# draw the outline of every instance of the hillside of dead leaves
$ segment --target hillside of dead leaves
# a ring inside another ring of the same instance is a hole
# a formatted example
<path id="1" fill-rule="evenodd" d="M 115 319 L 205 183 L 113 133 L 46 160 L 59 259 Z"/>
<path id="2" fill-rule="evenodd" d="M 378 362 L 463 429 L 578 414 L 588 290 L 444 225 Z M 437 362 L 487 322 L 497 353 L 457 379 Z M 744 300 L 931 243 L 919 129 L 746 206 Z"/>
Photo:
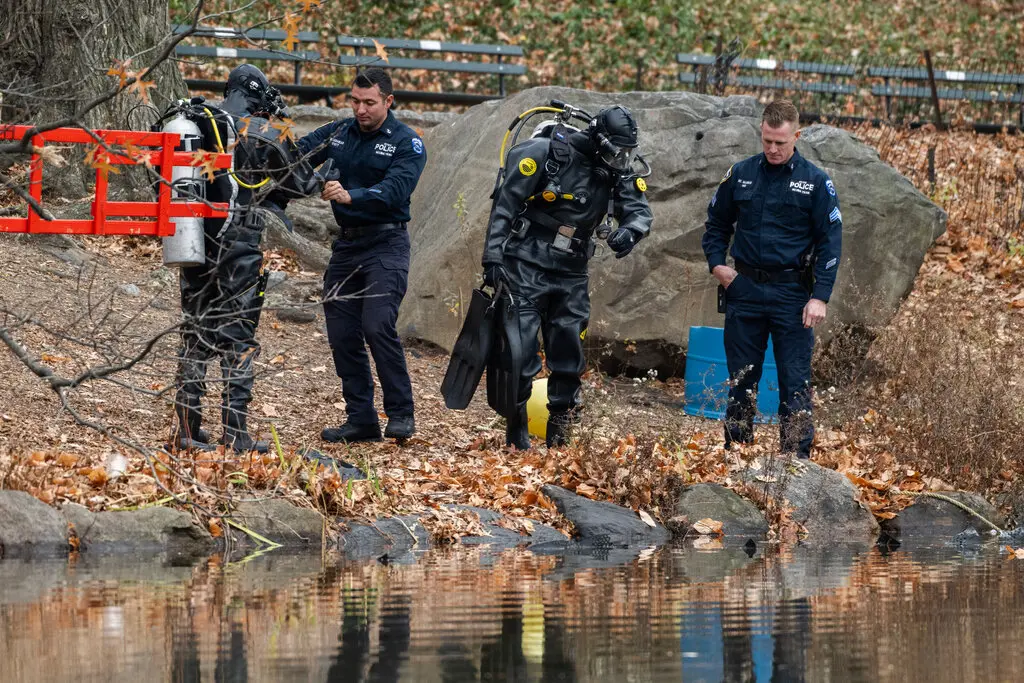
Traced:
<path id="1" fill-rule="evenodd" d="M 475 514 L 451 512 L 444 503 L 476 505 L 504 513 L 510 528 L 527 529 L 533 519 L 569 529 L 539 487 L 551 482 L 592 498 L 616 502 L 671 523 L 673 493 L 683 484 L 717 481 L 747 494 L 736 474 L 759 458 L 775 457 L 776 429 L 762 426 L 756 444 L 741 452 L 725 452 L 718 423 L 684 415 L 682 378 L 609 378 L 592 369 L 585 374 L 586 409 L 576 444 L 566 449 L 517 452 L 503 447 L 503 424 L 487 407 L 481 390 L 467 412 L 446 411 L 438 390 L 448 357 L 412 341 L 406 351 L 416 399 L 418 436 L 405 444 L 325 445 L 319 439 L 320 428 L 343 420 L 343 405 L 315 298 L 319 273 L 303 272 L 291 253 L 268 252 L 268 263 L 294 283 L 307 283 L 318 320 L 309 326 L 281 321 L 273 309 L 263 312 L 255 398 L 251 406 L 255 431 L 282 444 L 269 455 L 169 454 L 159 449 L 169 435 L 179 309 L 175 273 L 161 267 L 159 243 L 145 238 L 87 238 L 69 252 L 67 241 L 4 236 L 0 276 L 0 328 L 20 345 L 31 362 L 57 376 L 83 380 L 60 396 L 4 346 L 0 359 L 0 488 L 26 490 L 47 503 L 79 502 L 95 510 L 131 509 L 142 505 L 173 504 L 193 511 L 217 535 L 236 501 L 272 495 L 352 520 L 401 513 L 418 514 L 438 538 L 450 540 L 479 529 Z M 1024 137 L 866 127 L 854 131 L 949 213 L 949 230 L 930 251 L 907 301 L 891 324 L 840 335 L 817 355 L 816 462 L 848 474 L 878 517 L 889 517 L 912 500 L 901 492 L 961 488 L 979 491 L 1012 513 L 1018 502 L 1024 455 L 1024 397 L 1020 381 L 1024 343 Z M 310 447 L 367 471 L 367 481 L 345 481 L 336 467 L 307 460 L 298 451 Z M 129 368 L 104 380 L 89 379 L 91 370 L 133 358 L 152 340 L 152 350 Z M 219 385 L 211 378 L 206 423 L 217 429 Z M 783 510 L 769 510 L 778 538 L 795 537 Z M 869 351 L 844 357 L 843 342 L 851 347 Z"/>

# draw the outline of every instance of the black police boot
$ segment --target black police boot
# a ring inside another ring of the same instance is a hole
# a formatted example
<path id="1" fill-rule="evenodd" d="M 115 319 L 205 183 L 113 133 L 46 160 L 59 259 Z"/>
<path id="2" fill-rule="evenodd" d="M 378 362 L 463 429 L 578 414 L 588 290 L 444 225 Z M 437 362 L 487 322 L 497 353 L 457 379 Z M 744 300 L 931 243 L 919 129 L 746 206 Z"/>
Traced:
<path id="1" fill-rule="evenodd" d="M 339 427 L 329 427 L 322 430 L 321 437 L 324 441 L 332 443 L 380 442 L 382 438 L 379 424 L 357 424 L 346 422 Z"/>
<path id="2" fill-rule="evenodd" d="M 407 416 L 396 416 L 390 418 L 383 434 L 384 438 L 393 438 L 399 440 L 411 438 L 415 432 L 415 427 L 414 416 L 409 415 Z"/>
<path id="3" fill-rule="evenodd" d="M 566 445 L 569 440 L 569 432 L 573 422 L 570 413 L 566 412 L 551 412 L 547 423 L 546 440 L 547 447 L 558 447 Z"/>
<path id="4" fill-rule="evenodd" d="M 520 409 L 518 414 L 507 420 L 505 436 L 505 446 L 513 446 L 520 451 L 529 450 L 532 446 L 530 436 L 528 429 L 528 417 L 525 407 Z"/>
<path id="5" fill-rule="evenodd" d="M 230 408 L 224 411 L 224 432 L 222 442 L 227 448 L 236 453 L 244 453 L 252 451 L 259 453 L 269 453 L 269 441 L 257 441 L 249 434 L 246 424 L 246 413 L 244 409 Z"/>

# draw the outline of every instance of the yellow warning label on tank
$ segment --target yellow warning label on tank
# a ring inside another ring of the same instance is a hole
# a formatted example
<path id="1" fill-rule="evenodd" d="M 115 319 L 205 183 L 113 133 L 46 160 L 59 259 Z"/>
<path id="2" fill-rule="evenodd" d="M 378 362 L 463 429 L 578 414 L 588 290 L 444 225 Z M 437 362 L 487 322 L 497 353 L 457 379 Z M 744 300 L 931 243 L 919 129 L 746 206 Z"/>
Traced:
<path id="1" fill-rule="evenodd" d="M 521 174 L 525 176 L 531 176 L 537 171 L 537 162 L 531 158 L 524 158 L 519 163 L 518 167 Z"/>
<path id="2" fill-rule="evenodd" d="M 635 185 L 637 189 L 641 192 L 646 192 L 647 188 L 647 184 L 645 180 L 638 177 L 635 181 Z"/>
<path id="3" fill-rule="evenodd" d="M 579 336 L 581 340 L 585 340 L 586 334 L 587 334 L 587 330 L 585 327 L 581 332 Z"/>

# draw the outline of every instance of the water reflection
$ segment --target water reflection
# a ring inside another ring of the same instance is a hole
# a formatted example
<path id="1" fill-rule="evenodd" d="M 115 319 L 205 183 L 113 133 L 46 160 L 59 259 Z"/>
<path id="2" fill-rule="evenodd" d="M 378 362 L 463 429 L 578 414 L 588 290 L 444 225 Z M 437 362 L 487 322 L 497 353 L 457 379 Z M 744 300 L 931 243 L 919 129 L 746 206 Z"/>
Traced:
<path id="1" fill-rule="evenodd" d="M 177 683 L 267 681 L 387 682 L 392 681 L 904 681 L 1023 680 L 1024 666 L 1017 655 L 1024 643 L 1022 563 L 989 550 L 967 556 L 945 550 L 889 553 L 837 548 L 824 553 L 801 550 L 752 558 L 740 548 L 703 552 L 692 549 L 543 556 L 517 550 L 493 555 L 477 548 L 425 553 L 416 564 L 398 565 L 304 556 L 269 555 L 238 563 L 213 558 L 193 567 L 85 556 L 62 563 L 0 562 L 0 681 L 173 681 Z"/>

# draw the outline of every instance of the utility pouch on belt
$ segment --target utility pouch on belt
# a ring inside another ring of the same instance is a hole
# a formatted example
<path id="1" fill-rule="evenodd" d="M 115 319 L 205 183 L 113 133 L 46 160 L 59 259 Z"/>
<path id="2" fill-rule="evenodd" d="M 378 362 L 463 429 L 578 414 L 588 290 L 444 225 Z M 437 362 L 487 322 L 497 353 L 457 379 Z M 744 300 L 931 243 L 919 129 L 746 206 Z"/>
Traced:
<path id="1" fill-rule="evenodd" d="M 552 246 L 563 251 L 572 252 L 573 238 L 576 231 L 576 228 L 570 226 L 562 225 L 558 227 L 555 237 L 552 242 Z"/>
<path id="2" fill-rule="evenodd" d="M 722 314 L 726 313 L 726 289 L 723 285 L 719 284 L 717 288 L 717 312 Z"/>

